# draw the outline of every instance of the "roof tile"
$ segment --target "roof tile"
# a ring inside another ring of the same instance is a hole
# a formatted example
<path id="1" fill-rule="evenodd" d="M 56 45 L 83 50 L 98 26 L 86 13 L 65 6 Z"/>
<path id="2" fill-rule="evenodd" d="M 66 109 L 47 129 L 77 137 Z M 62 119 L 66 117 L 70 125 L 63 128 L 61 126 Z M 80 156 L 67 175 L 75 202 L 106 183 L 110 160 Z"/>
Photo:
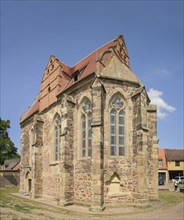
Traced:
<path id="1" fill-rule="evenodd" d="M 116 38 L 110 41 L 94 51 L 76 64 L 72 67 L 70 67 L 68 66 L 58 59 L 56 60 L 62 65 L 63 69 L 64 72 L 70 76 L 71 76 L 71 78 L 66 84 L 58 93 L 58 95 L 65 91 L 74 85 L 78 82 L 89 76 L 89 75 L 94 73 L 96 71 L 97 67 L 96 63 L 102 53 L 116 45 L 120 37 L 123 41 L 124 42 L 123 38 L 121 35 Z M 31 116 L 37 112 L 39 112 L 39 103 L 38 96 L 32 105 L 26 112 L 22 114 L 20 121 L 20 123 L 21 123 Z M 83 71 L 79 76 L 78 80 L 75 83 L 72 76 L 76 71 L 79 71 L 79 74 L 82 69 L 83 69 Z M 54 57 L 52 54 L 51 57 Z"/>
<path id="2" fill-rule="evenodd" d="M 165 149 L 166 155 L 167 160 L 170 161 L 184 161 L 184 150 L 180 149 L 182 150 L 178 149 Z"/>

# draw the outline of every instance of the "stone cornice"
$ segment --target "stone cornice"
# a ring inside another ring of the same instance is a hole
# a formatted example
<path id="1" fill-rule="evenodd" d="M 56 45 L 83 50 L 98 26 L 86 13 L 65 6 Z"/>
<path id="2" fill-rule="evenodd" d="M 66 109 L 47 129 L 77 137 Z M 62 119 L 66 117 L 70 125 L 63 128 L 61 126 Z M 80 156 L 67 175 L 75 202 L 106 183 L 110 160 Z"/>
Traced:
<path id="1" fill-rule="evenodd" d="M 148 106 L 147 109 L 148 112 L 156 112 L 157 110 L 157 106 L 156 105 L 152 105 L 152 104 Z"/>

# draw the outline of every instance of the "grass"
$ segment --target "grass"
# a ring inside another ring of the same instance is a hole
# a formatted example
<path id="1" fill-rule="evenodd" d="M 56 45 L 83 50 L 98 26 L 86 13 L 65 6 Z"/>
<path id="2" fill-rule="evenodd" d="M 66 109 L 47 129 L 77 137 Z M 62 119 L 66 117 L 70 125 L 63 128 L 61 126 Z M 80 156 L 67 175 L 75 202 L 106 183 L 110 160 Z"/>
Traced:
<path id="1" fill-rule="evenodd" d="M 184 201 L 184 194 L 180 192 L 170 192 L 166 191 L 168 192 L 159 192 L 159 197 L 164 203 L 165 206 L 170 205 L 178 203 Z"/>
<path id="2" fill-rule="evenodd" d="M 36 201 L 33 201 L 26 199 L 21 198 L 11 195 L 11 193 L 18 193 L 18 189 L 16 188 L 0 188 L 0 210 L 1 208 L 1 207 L 13 210 L 25 214 L 29 214 L 38 216 L 40 215 L 45 216 L 45 211 L 50 211 L 51 213 L 60 214 L 60 213 L 63 214 L 70 216 L 76 215 L 76 212 L 74 211 L 63 209 L 62 207 L 58 207 L 58 208 L 47 205 L 37 203 Z M 17 220 L 17 218 L 16 214 L 12 216 L 12 219 Z M 49 216 L 48 218 L 47 216 L 44 218 L 48 219 L 52 219 L 53 218 Z M 24 218 L 20 220 L 26 219 L 25 220 L 30 218 Z M 1 220 L 1 214 L 0 216 L 0 220 Z"/>
<path id="3" fill-rule="evenodd" d="M 84 217 L 86 213 L 82 213 L 70 210 L 67 210 L 61 207 L 55 208 L 57 207 L 52 207 L 48 205 L 39 204 L 34 201 L 29 200 L 21 198 L 11 195 L 11 193 L 17 193 L 19 189 L 13 188 L 0 188 L 0 207 L 7 208 L 7 210 L 10 209 L 17 212 L 22 213 L 26 216 L 20 219 L 25 220 L 29 219 L 30 214 L 36 216 L 36 217 L 41 216 L 45 216 L 45 219 L 53 219 L 48 212 L 44 211 L 48 211 L 54 215 L 64 214 L 65 215 L 69 217 L 75 216 L 79 216 Z M 184 193 L 178 192 L 169 192 L 163 191 L 165 192 L 159 192 L 159 197 L 161 201 L 162 206 L 168 206 L 176 204 L 180 202 L 184 201 Z M 96 214 L 92 213 L 94 214 L 89 213 L 88 216 L 89 220 L 92 217 L 105 217 L 113 215 L 111 214 L 106 213 Z M 16 220 L 21 218 L 17 218 L 17 214 L 12 213 L 12 219 Z M 118 212 L 116 216 L 120 215 Z M 154 206 L 151 208 L 154 209 Z M 143 211 L 144 213 L 144 210 L 140 210 Z"/>
<path id="4" fill-rule="evenodd" d="M 14 206 L 15 210 L 17 211 L 26 212 L 30 212 L 31 209 L 30 206 L 17 204 L 17 205 Z"/>
<path id="5" fill-rule="evenodd" d="M 0 188 L 0 207 L 11 207 L 13 203 L 13 198 L 9 195 L 12 193 L 17 193 L 18 191 L 18 189 L 16 188 L 5 188 L 7 189 L 3 188 Z"/>
<path id="6" fill-rule="evenodd" d="M 36 203 L 11 195 L 13 193 L 18 193 L 18 188 L 0 188 L 0 207 L 6 207 L 13 208 L 18 211 L 25 211 L 37 208 L 39 207 L 39 208 L 43 209 L 43 207 L 41 207 Z"/>
<path id="7" fill-rule="evenodd" d="M 38 207 L 38 206 L 27 203 L 23 200 L 19 198 L 12 196 L 11 193 L 18 193 L 18 189 L 16 188 L 0 188 L 0 207 L 9 208 L 10 208 L 17 211 L 24 212 L 31 212 L 29 211 Z"/>

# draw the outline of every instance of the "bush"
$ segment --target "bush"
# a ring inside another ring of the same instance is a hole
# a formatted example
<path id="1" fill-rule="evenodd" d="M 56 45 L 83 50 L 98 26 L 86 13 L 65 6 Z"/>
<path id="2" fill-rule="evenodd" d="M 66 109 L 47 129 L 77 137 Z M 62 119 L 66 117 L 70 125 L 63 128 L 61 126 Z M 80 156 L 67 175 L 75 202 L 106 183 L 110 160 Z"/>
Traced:
<path id="1" fill-rule="evenodd" d="M 184 189 L 184 184 L 179 184 L 179 188 L 182 189 L 180 188 Z"/>

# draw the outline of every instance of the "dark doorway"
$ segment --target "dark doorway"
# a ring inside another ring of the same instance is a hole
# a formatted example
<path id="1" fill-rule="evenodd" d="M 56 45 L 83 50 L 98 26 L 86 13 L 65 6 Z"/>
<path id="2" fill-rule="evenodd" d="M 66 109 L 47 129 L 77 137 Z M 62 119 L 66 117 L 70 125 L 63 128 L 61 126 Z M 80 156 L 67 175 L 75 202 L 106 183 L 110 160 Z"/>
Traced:
<path id="1" fill-rule="evenodd" d="M 177 176 L 183 176 L 183 171 L 169 171 L 169 179 L 171 180 L 175 178 Z"/>
<path id="2" fill-rule="evenodd" d="M 159 186 L 160 185 L 164 185 L 166 181 L 166 173 L 164 172 L 159 172 L 158 181 Z"/>
<path id="3" fill-rule="evenodd" d="M 30 194 L 32 185 L 32 180 L 30 179 L 28 179 L 28 191 Z"/>

